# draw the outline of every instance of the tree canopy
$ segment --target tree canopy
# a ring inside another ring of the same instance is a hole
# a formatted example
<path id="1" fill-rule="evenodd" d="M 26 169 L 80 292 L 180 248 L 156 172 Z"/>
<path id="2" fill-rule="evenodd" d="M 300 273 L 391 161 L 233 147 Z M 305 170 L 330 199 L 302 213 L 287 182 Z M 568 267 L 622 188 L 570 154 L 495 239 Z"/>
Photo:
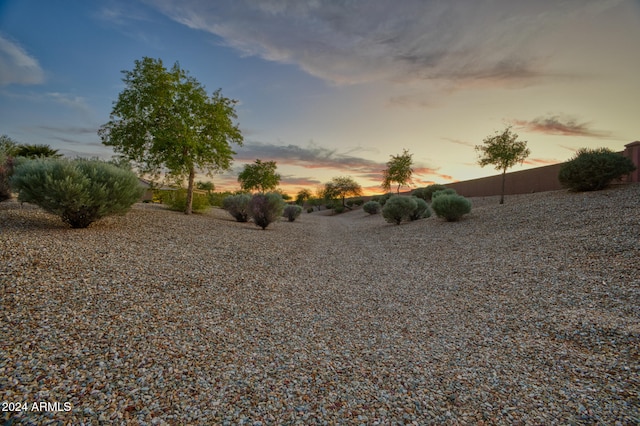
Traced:
<path id="1" fill-rule="evenodd" d="M 271 190 L 275 190 L 281 180 L 281 176 L 276 173 L 277 166 L 275 161 L 262 162 L 260 159 L 256 159 L 254 163 L 245 165 L 243 171 L 239 174 L 238 179 L 242 189 L 246 191 L 256 190 L 261 193 Z"/>
<path id="2" fill-rule="evenodd" d="M 386 191 L 391 191 L 391 183 L 394 182 L 398 184 L 397 188 L 397 192 L 399 195 L 399 190 L 401 186 L 406 185 L 411 182 L 411 177 L 413 172 L 412 165 L 413 161 L 412 156 L 405 148 L 402 155 L 391 156 L 391 158 L 387 163 L 387 169 L 383 170 L 383 182 L 381 186 Z"/>
<path id="3" fill-rule="evenodd" d="M 510 126 L 503 131 L 494 133 L 496 134 L 485 138 L 482 145 L 476 145 L 475 150 L 479 153 L 479 158 L 478 162 L 481 167 L 488 165 L 494 165 L 497 170 L 502 171 L 502 186 L 500 204 L 504 204 L 504 199 L 506 170 L 523 161 L 529 156 L 530 151 L 527 147 L 527 141 L 517 141 L 518 135 L 512 132 Z"/>
<path id="4" fill-rule="evenodd" d="M 202 171 L 211 176 L 213 172 L 229 170 L 234 152 L 231 148 L 231 142 L 242 146 L 243 138 L 238 126 L 232 122 L 237 118 L 235 107 L 236 101 L 222 96 L 219 88 L 210 97 L 203 86 L 176 62 L 170 70 L 164 67 L 162 60 L 145 57 L 141 60 L 136 60 L 134 70 L 123 71 L 125 88 L 114 103 L 109 122 L 103 125 L 98 132 L 104 145 L 113 147 L 114 151 L 135 162 L 142 172 L 157 176 L 164 171 L 173 178 L 188 181 L 187 198 L 185 213 L 190 214 L 192 210 L 193 189 L 196 170 Z"/>
<path id="5" fill-rule="evenodd" d="M 327 199 L 341 199 L 343 207 L 347 207 L 345 204 L 345 200 L 346 196 L 358 196 L 362 195 L 362 188 L 357 182 L 350 177 L 334 177 L 332 180 L 326 183 L 324 189 L 324 197 Z"/>

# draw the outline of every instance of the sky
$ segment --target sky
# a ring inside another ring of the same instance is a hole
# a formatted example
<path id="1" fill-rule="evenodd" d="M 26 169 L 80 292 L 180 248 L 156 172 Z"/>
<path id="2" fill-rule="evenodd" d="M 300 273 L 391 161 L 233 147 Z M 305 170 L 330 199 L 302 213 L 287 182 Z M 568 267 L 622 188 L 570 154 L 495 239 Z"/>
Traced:
<path id="1" fill-rule="evenodd" d="M 480 168 L 474 147 L 509 125 L 527 143 L 532 155 L 513 171 L 568 161 L 579 148 L 607 147 L 616 151 L 640 137 L 640 5 L 638 0 L 223 0 L 112 0 L 96 1 L 0 0 L 0 133 L 20 143 L 47 144 L 66 156 L 111 158 L 115 152 L 102 144 L 96 130 L 108 121 L 113 104 L 124 87 L 121 70 L 133 70 L 134 61 L 147 57 L 161 59 L 168 68 L 176 62 L 211 93 L 220 88 L 223 96 L 236 99 L 237 122 L 245 139 L 242 147 L 236 146 L 232 170 L 199 180 L 213 180 L 217 190 L 238 190 L 237 173 L 256 159 L 276 161 L 283 191 L 292 195 L 303 188 L 314 190 L 335 176 L 351 176 L 368 194 L 379 193 L 386 162 L 406 149 L 414 156 L 413 187 L 467 180 L 499 173 L 490 166 Z"/>

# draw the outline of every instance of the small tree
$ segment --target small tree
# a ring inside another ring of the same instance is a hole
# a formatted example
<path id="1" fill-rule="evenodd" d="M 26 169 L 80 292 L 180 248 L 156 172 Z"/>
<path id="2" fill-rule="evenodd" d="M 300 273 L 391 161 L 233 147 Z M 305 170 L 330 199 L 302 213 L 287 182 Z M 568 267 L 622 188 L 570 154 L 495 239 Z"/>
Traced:
<path id="1" fill-rule="evenodd" d="M 85 228 L 95 221 L 108 215 L 124 213 L 141 197 L 143 190 L 136 175 L 131 172 L 101 161 L 93 160 L 36 159 L 20 163 L 16 168 L 11 183 L 18 192 L 18 200 L 36 204 L 48 212 L 59 216 L 73 228 Z"/>
<path id="2" fill-rule="evenodd" d="M 214 183 L 210 181 L 199 181 L 196 183 L 196 187 L 198 190 L 207 191 L 207 193 L 212 193 L 210 192 L 214 191 L 215 187 Z"/>
<path id="3" fill-rule="evenodd" d="M 281 180 L 281 176 L 276 173 L 277 166 L 275 161 L 262 162 L 260 159 L 256 159 L 254 163 L 245 165 L 243 171 L 239 174 L 238 179 L 242 189 L 246 191 L 256 190 L 261 193 L 271 190 L 275 190 Z"/>
<path id="4" fill-rule="evenodd" d="M 161 60 L 146 57 L 135 61 L 135 68 L 131 71 L 123 71 L 125 88 L 119 95 L 110 115 L 110 121 L 102 126 L 98 132 L 103 144 L 111 147 L 127 159 L 135 161 L 142 172 L 158 176 L 165 169 L 173 177 L 180 180 L 188 179 L 185 214 L 191 214 L 196 170 L 204 170 L 210 177 L 213 172 L 230 169 L 233 153 L 230 143 L 242 145 L 243 139 L 238 126 L 233 124 L 233 119 L 237 118 L 235 110 L 236 101 L 222 96 L 219 89 L 209 97 L 203 86 L 175 63 L 171 70 L 166 69 Z"/>
<path id="5" fill-rule="evenodd" d="M 302 206 L 306 200 L 308 200 L 312 198 L 312 194 L 310 190 L 306 189 L 303 189 L 298 192 L 296 196 L 296 204 L 300 205 Z"/>
<path id="6" fill-rule="evenodd" d="M 342 207 L 346 209 L 345 198 L 348 196 L 362 196 L 362 188 L 356 181 L 349 177 L 334 177 L 331 181 L 325 184 L 324 193 L 324 198 L 327 200 L 331 200 L 340 199 Z"/>
<path id="7" fill-rule="evenodd" d="M 614 180 L 634 171 L 636 168 L 631 159 L 627 158 L 606 148 L 594 149 L 583 148 L 578 151 L 574 157 L 561 166 L 558 177 L 561 184 L 568 189 L 575 191 L 591 191 L 604 189 Z"/>
<path id="8" fill-rule="evenodd" d="M 411 167 L 413 162 L 412 155 L 405 148 L 402 155 L 391 156 L 391 160 L 387 162 L 387 169 L 383 170 L 383 179 L 382 188 L 386 191 L 391 191 L 391 182 L 395 182 L 398 184 L 396 193 L 399 194 L 399 190 L 401 186 L 406 185 L 411 182 L 411 178 L 413 171 Z"/>
<path id="9" fill-rule="evenodd" d="M 260 227 L 264 230 L 270 223 L 274 222 L 282 216 L 285 204 L 279 193 L 259 193 L 254 195 L 253 195 L 249 203 L 249 209 L 250 215 L 256 225 Z"/>
<path id="10" fill-rule="evenodd" d="M 479 154 L 479 164 L 482 168 L 487 165 L 494 165 L 497 170 L 502 171 L 502 184 L 500 204 L 504 204 L 504 199 L 506 172 L 507 169 L 512 167 L 518 163 L 522 163 L 529 155 L 530 151 L 527 147 L 527 141 L 517 141 L 518 135 L 511 132 L 511 128 L 509 125 L 502 133 L 498 132 L 493 136 L 485 138 L 482 145 L 478 145 L 474 148 Z"/>

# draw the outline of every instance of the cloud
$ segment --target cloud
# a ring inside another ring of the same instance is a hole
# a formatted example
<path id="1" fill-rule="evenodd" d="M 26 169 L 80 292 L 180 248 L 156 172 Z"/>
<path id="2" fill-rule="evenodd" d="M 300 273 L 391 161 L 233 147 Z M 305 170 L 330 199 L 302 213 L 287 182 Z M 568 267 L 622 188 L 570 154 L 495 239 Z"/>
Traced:
<path id="1" fill-rule="evenodd" d="M 553 115 L 544 117 L 542 116 L 529 121 L 525 120 L 511 120 L 519 128 L 532 132 L 554 135 L 591 137 L 602 138 L 607 138 L 612 136 L 612 132 L 590 129 L 590 122 L 579 122 L 577 118 L 568 116 Z"/>
<path id="2" fill-rule="evenodd" d="M 51 132 L 62 133 L 66 134 L 83 135 L 88 134 L 97 135 L 98 128 L 94 127 L 63 126 L 37 126 L 37 128 L 43 130 Z"/>
<path id="3" fill-rule="evenodd" d="M 223 43 L 248 56 L 257 56 L 267 60 L 296 65 L 308 73 L 333 84 L 352 84 L 385 80 L 399 82 L 422 80 L 529 82 L 551 74 L 548 66 L 549 56 L 538 51 L 535 44 L 540 35 L 562 28 L 567 18 L 581 13 L 590 19 L 597 19 L 597 15 L 616 5 L 620 1 L 582 0 L 568 0 L 550 7 L 548 2 L 514 2 L 510 0 L 461 0 L 453 2 L 406 0 L 400 3 L 383 0 L 357 0 L 348 2 L 329 0 L 262 0 L 258 2 L 250 0 L 186 0 L 179 2 L 168 0 L 147 1 L 172 19 L 194 29 L 210 32 L 220 37 Z M 402 104 L 406 99 L 398 98 L 391 101 Z"/>
<path id="4" fill-rule="evenodd" d="M 333 169 L 341 171 L 348 171 L 358 173 L 367 173 L 371 171 L 384 168 L 384 166 L 377 162 L 348 154 L 358 150 L 351 150 L 346 153 L 342 153 L 310 143 L 308 147 L 304 148 L 296 145 L 277 145 L 254 142 L 244 143 L 244 146 L 236 149 L 237 153 L 235 159 L 239 161 L 252 161 L 258 158 L 268 161 L 275 161 L 279 164 L 286 165 L 300 166 L 312 169 Z"/>
<path id="5" fill-rule="evenodd" d="M 360 179 L 381 182 L 383 177 L 382 172 L 386 167 L 386 163 L 371 160 L 351 154 L 366 150 L 362 148 L 357 148 L 342 152 L 322 147 L 310 142 L 309 147 L 302 147 L 295 145 L 278 145 L 255 142 L 248 142 L 236 150 L 238 154 L 234 157 L 237 162 L 251 162 L 258 158 L 267 161 L 275 161 L 280 166 L 296 166 L 308 169 L 325 169 L 335 170 L 337 174 L 344 174 L 351 175 Z M 421 164 L 415 164 L 413 168 L 413 177 L 420 182 L 424 176 L 431 176 L 450 181 L 454 180 L 452 176 L 439 173 L 437 169 L 425 166 Z M 314 179 L 309 179 L 309 185 L 315 185 L 320 182 Z"/>
<path id="6" fill-rule="evenodd" d="M 549 165 L 552 165 L 560 163 L 561 161 L 555 159 L 533 158 L 528 158 L 523 161 L 523 164 L 530 165 L 538 167 Z"/>
<path id="7" fill-rule="evenodd" d="M 83 113 L 89 113 L 91 109 L 86 102 L 84 98 L 67 94 L 56 92 L 46 92 L 46 98 L 54 101 L 55 102 Z"/>
<path id="8" fill-rule="evenodd" d="M 474 147 L 475 145 L 469 142 L 464 141 L 457 139 L 450 138 L 444 137 L 446 138 L 441 138 L 451 143 L 461 145 L 470 147 Z"/>
<path id="9" fill-rule="evenodd" d="M 27 85 L 42 84 L 44 81 L 44 73 L 37 60 L 31 56 L 21 47 L 17 44 L 0 35 L 0 85 L 18 84 Z"/>

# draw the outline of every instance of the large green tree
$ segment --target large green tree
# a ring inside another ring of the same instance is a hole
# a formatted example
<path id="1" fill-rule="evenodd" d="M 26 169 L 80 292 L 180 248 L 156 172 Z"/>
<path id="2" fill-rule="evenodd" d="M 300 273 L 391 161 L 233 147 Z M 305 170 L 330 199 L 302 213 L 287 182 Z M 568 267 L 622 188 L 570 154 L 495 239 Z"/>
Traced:
<path id="1" fill-rule="evenodd" d="M 397 194 L 399 194 L 399 190 L 401 186 L 406 185 L 411 182 L 411 177 L 413 172 L 412 165 L 413 164 L 412 155 L 405 148 L 402 155 L 391 156 L 391 158 L 387 163 L 387 168 L 383 172 L 383 180 L 382 187 L 384 191 L 391 191 L 391 183 L 394 182 L 398 184 L 397 189 Z"/>
<path id="2" fill-rule="evenodd" d="M 186 177 L 188 183 L 185 213 L 191 215 L 194 184 L 196 171 L 202 171 L 211 176 L 213 172 L 228 170 L 231 166 L 232 157 L 235 153 L 231 148 L 232 143 L 242 145 L 243 139 L 239 126 L 232 121 L 237 118 L 235 107 L 236 101 L 222 96 L 219 89 L 209 96 L 202 85 L 176 63 L 168 70 L 161 60 L 145 57 L 141 60 L 136 60 L 134 70 L 123 71 L 125 88 L 114 103 L 109 122 L 103 125 L 98 132 L 103 143 L 135 163 L 142 172 L 157 176 L 162 172 L 183 181 Z"/>
<path id="3" fill-rule="evenodd" d="M 246 191 L 256 190 L 261 193 L 271 190 L 275 190 L 281 180 L 281 176 L 276 173 L 277 166 L 275 161 L 262 162 L 260 159 L 256 159 L 254 163 L 245 165 L 243 171 L 239 174 L 238 179 L 242 189 Z"/>
<path id="4" fill-rule="evenodd" d="M 350 177 L 334 177 L 332 180 L 326 183 L 324 189 L 324 198 L 329 200 L 340 199 L 343 207 L 349 208 L 345 203 L 345 198 L 348 196 L 358 196 L 362 195 L 362 188 L 357 182 Z"/>
<path id="5" fill-rule="evenodd" d="M 488 165 L 494 165 L 497 170 L 502 171 L 502 184 L 500 204 L 504 204 L 504 199 L 506 172 L 507 169 L 512 167 L 518 163 L 522 163 L 529 155 L 530 151 L 527 147 L 527 141 L 518 141 L 518 135 L 512 132 L 510 126 L 503 131 L 494 133 L 496 134 L 485 138 L 482 145 L 476 145 L 475 150 L 479 153 L 479 158 L 478 162 L 481 167 Z"/>

